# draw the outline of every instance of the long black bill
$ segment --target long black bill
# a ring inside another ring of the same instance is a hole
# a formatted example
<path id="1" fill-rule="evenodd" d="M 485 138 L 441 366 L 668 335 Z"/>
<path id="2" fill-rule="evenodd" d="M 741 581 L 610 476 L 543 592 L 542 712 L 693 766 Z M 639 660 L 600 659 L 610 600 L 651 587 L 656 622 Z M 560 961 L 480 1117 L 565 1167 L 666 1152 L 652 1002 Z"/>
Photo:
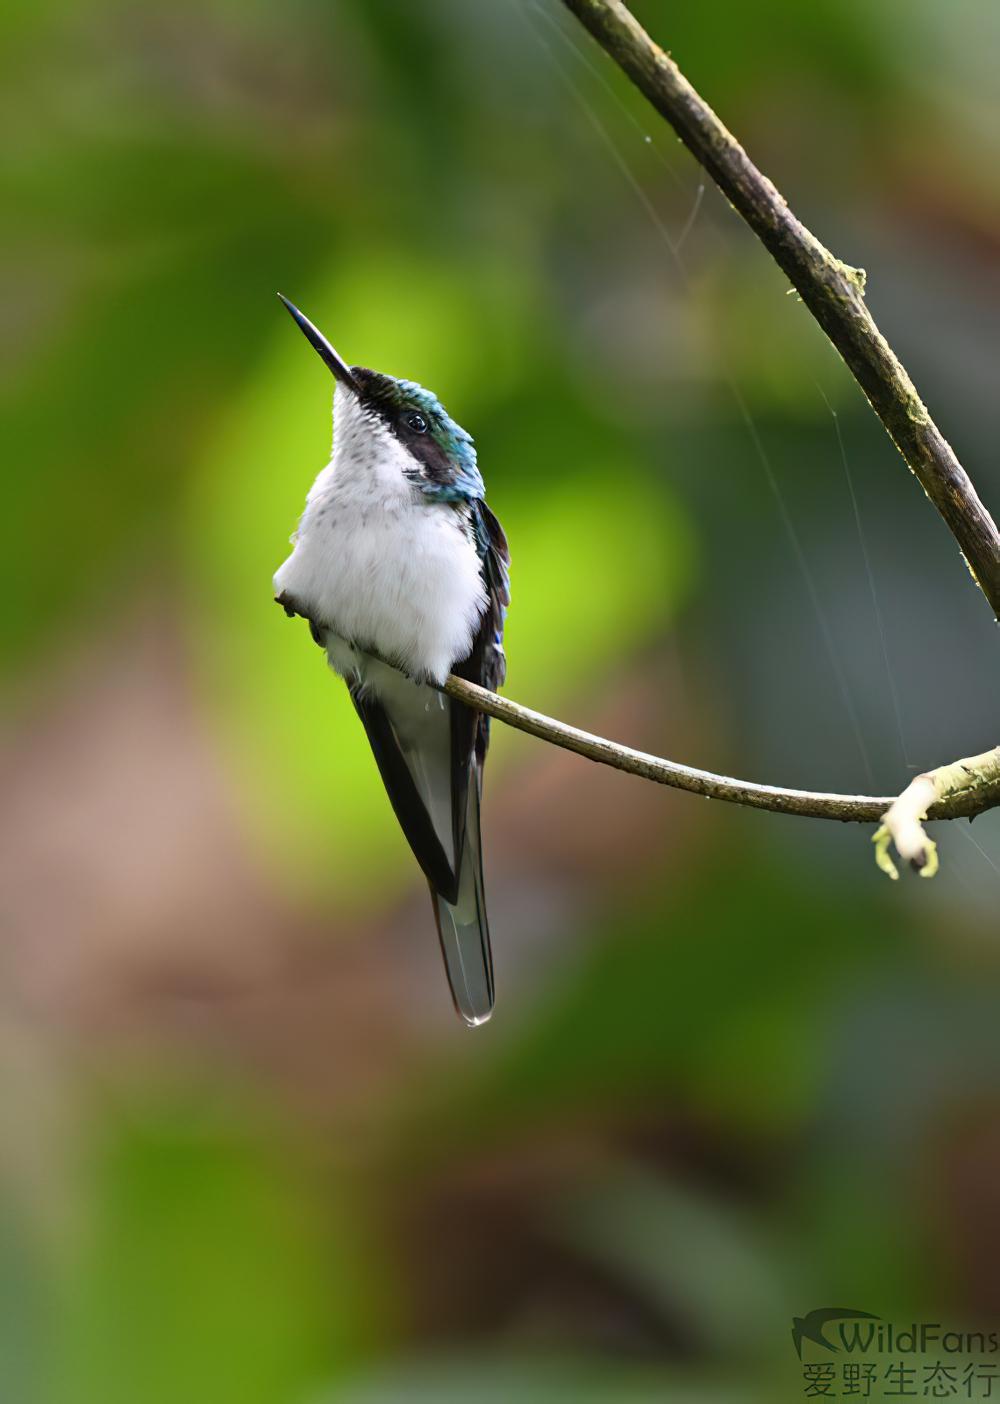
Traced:
<path id="1" fill-rule="evenodd" d="M 278 292 L 279 298 L 284 305 L 307 339 L 336 378 L 359 395 L 361 387 L 350 369 L 315 325 L 284 296 Z"/>

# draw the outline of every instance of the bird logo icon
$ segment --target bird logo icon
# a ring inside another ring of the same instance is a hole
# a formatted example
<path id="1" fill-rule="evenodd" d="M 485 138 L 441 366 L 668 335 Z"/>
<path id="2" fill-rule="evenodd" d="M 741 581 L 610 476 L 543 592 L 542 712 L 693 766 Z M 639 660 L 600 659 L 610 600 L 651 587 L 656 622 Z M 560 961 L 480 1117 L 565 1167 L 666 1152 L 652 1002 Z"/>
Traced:
<path id="1" fill-rule="evenodd" d="M 804 1317 L 792 1317 L 792 1338 L 798 1355 L 801 1360 L 803 1341 L 809 1341 L 831 1352 L 836 1352 L 841 1348 L 828 1340 L 823 1333 L 823 1328 L 831 1322 L 848 1319 L 860 1319 L 879 1320 L 876 1314 L 849 1308 L 832 1307 L 813 1310 Z"/>

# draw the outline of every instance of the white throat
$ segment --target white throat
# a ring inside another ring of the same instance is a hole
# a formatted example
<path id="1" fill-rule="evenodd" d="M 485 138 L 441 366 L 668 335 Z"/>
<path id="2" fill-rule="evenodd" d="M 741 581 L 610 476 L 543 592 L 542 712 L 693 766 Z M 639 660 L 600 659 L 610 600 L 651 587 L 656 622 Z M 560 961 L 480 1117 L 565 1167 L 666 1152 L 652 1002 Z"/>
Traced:
<path id="1" fill-rule="evenodd" d="M 364 409 L 355 395 L 338 383 L 334 395 L 334 433 L 332 455 L 329 465 L 318 475 L 308 496 L 303 526 L 316 496 L 327 497 L 334 491 L 340 501 L 355 494 L 366 502 L 369 510 L 380 504 L 383 509 L 399 508 L 417 501 L 417 490 L 407 472 L 417 472 L 419 466 L 401 442 L 378 415 Z"/>
<path id="2" fill-rule="evenodd" d="M 406 475 L 420 467 L 385 423 L 362 408 L 354 394 L 338 383 L 334 399 L 335 433 L 332 459 L 314 481 L 293 545 L 293 552 L 274 576 L 275 594 L 287 593 L 304 613 L 335 636 L 327 650 L 333 664 L 342 674 L 354 670 L 358 651 L 371 650 L 412 676 L 442 682 L 456 662 L 467 656 L 487 603 L 479 558 L 467 524 L 467 511 L 456 505 L 432 502 Z"/>

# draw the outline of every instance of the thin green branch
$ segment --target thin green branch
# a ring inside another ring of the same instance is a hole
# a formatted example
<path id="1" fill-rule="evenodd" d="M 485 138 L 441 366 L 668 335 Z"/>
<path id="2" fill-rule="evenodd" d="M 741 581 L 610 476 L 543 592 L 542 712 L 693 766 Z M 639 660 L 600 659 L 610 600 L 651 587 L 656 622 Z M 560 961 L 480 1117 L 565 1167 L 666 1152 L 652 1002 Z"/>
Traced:
<path id="1" fill-rule="evenodd" d="M 878 797 L 803 791 L 744 781 L 691 767 L 634 749 L 579 729 L 535 711 L 466 680 L 450 676 L 441 690 L 471 707 L 532 736 L 630 774 L 691 793 L 751 807 L 806 817 L 877 824 L 895 803 L 893 796 Z M 998 750 L 996 769 L 979 782 L 966 770 L 966 785 L 943 793 L 929 811 L 930 819 L 970 818 L 1000 802 L 1000 754 Z M 975 761 L 957 763 L 970 767 Z"/>

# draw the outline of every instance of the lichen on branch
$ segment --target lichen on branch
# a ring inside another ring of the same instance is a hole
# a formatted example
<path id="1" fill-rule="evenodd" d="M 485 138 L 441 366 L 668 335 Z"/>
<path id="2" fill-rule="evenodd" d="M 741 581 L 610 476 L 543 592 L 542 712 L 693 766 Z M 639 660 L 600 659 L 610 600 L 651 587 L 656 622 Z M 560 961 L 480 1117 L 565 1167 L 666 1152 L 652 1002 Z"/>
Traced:
<path id="1" fill-rule="evenodd" d="M 899 858 L 922 877 L 933 877 L 938 869 L 937 845 L 928 836 L 923 826 L 929 815 L 939 817 L 935 808 L 954 800 L 978 798 L 985 809 L 1000 803 L 1000 746 L 979 755 L 954 762 L 915 777 L 884 813 L 882 824 L 873 836 L 876 863 L 893 881 L 900 876 L 890 851 L 894 847 Z"/>

